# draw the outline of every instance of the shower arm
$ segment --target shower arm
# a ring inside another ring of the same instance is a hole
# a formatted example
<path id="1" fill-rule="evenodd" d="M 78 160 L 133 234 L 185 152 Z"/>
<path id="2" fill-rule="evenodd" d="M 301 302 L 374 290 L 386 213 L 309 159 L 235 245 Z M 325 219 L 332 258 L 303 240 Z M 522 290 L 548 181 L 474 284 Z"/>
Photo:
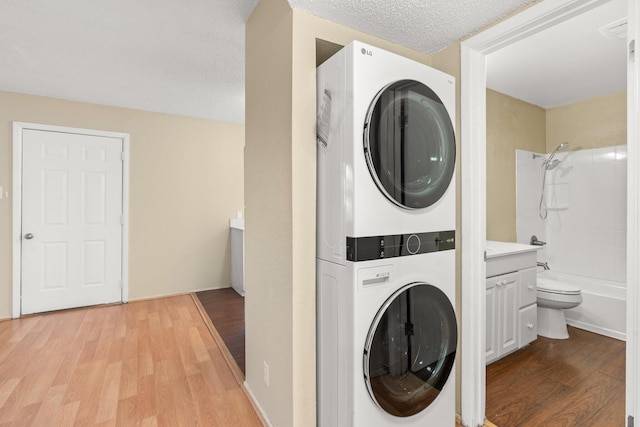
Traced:
<path id="1" fill-rule="evenodd" d="M 539 158 L 543 159 L 543 165 L 545 165 L 550 164 L 553 159 L 557 153 L 557 152 L 565 149 L 569 146 L 569 142 L 564 142 L 557 146 L 553 152 L 547 157 L 541 154 L 533 153 L 533 159 Z"/>

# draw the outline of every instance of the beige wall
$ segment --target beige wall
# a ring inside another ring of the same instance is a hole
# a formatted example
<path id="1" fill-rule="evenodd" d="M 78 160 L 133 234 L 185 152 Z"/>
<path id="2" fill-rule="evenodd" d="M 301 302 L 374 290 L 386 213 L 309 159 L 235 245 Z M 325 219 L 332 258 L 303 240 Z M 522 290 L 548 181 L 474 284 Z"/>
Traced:
<path id="1" fill-rule="evenodd" d="M 243 209 L 243 162 L 244 128 L 240 125 L 111 107 L 5 92 L 0 92 L 0 184 L 11 193 L 12 173 L 12 121 L 18 121 L 128 133 L 130 137 L 130 182 L 129 299 L 137 299 L 207 288 L 226 287 L 230 285 L 230 259 L 228 221 Z M 12 282 L 11 225 L 13 196 L 0 200 L 0 318 L 11 317 Z"/>
<path id="2" fill-rule="evenodd" d="M 458 350 L 456 356 L 456 412 L 460 413 L 461 402 L 459 390 L 460 390 L 461 366 L 461 325 L 460 320 L 461 306 L 461 270 L 460 266 L 461 258 L 460 246 L 461 238 L 461 194 L 460 189 L 461 183 L 460 140 L 460 125 L 461 121 L 460 106 L 460 44 L 456 43 L 439 52 L 432 57 L 432 66 L 455 77 L 456 79 L 456 124 L 455 122 L 457 154 L 456 152 L 456 241 L 458 242 L 456 252 L 456 293 L 455 310 L 458 315 Z"/>
<path id="3" fill-rule="evenodd" d="M 294 285 L 293 278 L 292 155 L 292 51 L 293 13 L 285 1 L 261 1 L 248 20 L 246 28 L 246 78 L 245 127 L 246 137 L 245 160 L 245 297 L 246 383 L 274 426 L 292 426 L 294 402 L 293 385 L 295 380 L 293 369 L 294 351 L 292 289 Z M 264 363 L 269 366 L 270 382 L 268 387 L 263 380 Z M 313 358 L 308 362 L 313 366 Z"/>
<path id="4" fill-rule="evenodd" d="M 560 143 L 567 142 L 571 144 L 570 149 L 574 150 L 626 144 L 626 91 L 592 98 L 564 106 L 553 108 L 547 110 L 491 90 L 487 90 L 487 239 L 492 240 L 516 242 L 516 234 L 515 150 L 520 149 L 544 153 L 552 152 Z"/>
<path id="5" fill-rule="evenodd" d="M 547 111 L 546 145 L 546 152 L 551 152 L 561 143 L 569 141 L 571 150 L 593 148 L 626 144 L 627 138 L 626 107 L 626 92 L 618 92 L 612 94 L 596 97 L 565 106 L 553 108 Z"/>
<path id="6" fill-rule="evenodd" d="M 492 90 L 487 90 L 486 111 L 487 124 L 486 151 L 487 163 L 486 167 L 487 173 L 487 197 L 486 201 L 487 217 L 486 231 L 488 240 L 516 242 L 516 176 L 515 153 L 516 149 L 520 149 L 538 152 L 546 152 L 546 111 L 542 108 L 519 100 Z"/>
<path id="7" fill-rule="evenodd" d="M 315 167 L 315 90 L 316 40 L 320 39 L 343 46 L 356 39 L 407 56 L 424 63 L 429 63 L 429 58 L 425 55 L 290 8 L 286 0 L 262 0 L 247 21 L 246 40 L 246 155 L 245 183 L 246 217 L 246 383 L 274 426 L 309 426 L 315 424 Z M 266 386 L 263 380 L 264 362 L 270 367 L 270 386 Z"/>

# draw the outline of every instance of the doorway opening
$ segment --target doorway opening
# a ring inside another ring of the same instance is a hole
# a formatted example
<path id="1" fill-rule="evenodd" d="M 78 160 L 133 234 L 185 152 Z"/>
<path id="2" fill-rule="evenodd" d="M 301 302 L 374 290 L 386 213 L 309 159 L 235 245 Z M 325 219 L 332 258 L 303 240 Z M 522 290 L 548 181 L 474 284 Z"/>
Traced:
<path id="1" fill-rule="evenodd" d="M 487 232 L 486 201 L 486 57 L 492 53 L 523 39 L 607 3 L 606 1 L 567 1 L 552 4 L 543 3 L 537 4 L 513 17 L 462 43 L 461 49 L 462 53 L 462 162 L 467 165 L 462 171 L 462 204 L 466 206 L 462 213 L 462 283 L 463 291 L 462 310 L 467 315 L 463 319 L 462 388 L 462 420 L 465 425 L 474 426 L 483 424 L 485 413 L 486 379 L 484 350 L 485 338 L 484 320 L 486 315 L 485 290 L 480 284 L 487 275 L 484 259 Z M 629 97 L 627 102 L 629 122 L 627 126 L 629 155 L 628 218 L 629 243 L 626 251 L 628 255 L 627 282 L 633 285 L 636 281 L 638 231 L 634 221 L 638 216 L 635 190 L 637 186 L 636 162 L 637 136 L 636 129 L 638 70 L 633 62 L 628 62 Z M 633 330 L 627 337 L 627 415 L 634 415 L 638 399 L 632 385 L 637 383 L 635 364 L 629 362 L 637 352 L 637 337 L 633 332 L 637 328 L 626 328 Z M 630 285 L 627 302 L 628 312 L 627 325 L 635 325 L 637 300 L 635 289 Z M 638 12 L 629 4 L 630 40 L 638 33 L 634 22 Z"/>

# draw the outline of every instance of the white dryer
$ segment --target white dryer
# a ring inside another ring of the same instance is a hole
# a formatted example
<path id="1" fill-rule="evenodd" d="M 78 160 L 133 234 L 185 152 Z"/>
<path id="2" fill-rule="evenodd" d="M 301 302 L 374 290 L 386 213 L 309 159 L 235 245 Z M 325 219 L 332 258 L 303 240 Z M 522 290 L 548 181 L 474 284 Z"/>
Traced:
<path id="1" fill-rule="evenodd" d="M 456 152 L 454 129 L 455 115 L 455 81 L 453 77 L 425 65 L 359 42 L 352 42 L 317 68 L 318 142 L 317 220 L 318 258 L 340 263 L 348 261 L 347 238 L 355 239 L 376 236 L 394 236 L 414 233 L 453 230 L 455 226 L 455 193 L 454 172 Z M 386 252 L 380 258 L 389 257 Z"/>
<path id="2" fill-rule="evenodd" d="M 453 304 L 455 292 L 455 254 L 452 249 L 434 253 L 399 257 L 392 260 L 376 260 L 342 265 L 317 259 L 317 306 L 318 312 L 317 335 L 317 403 L 318 427 L 445 426 L 453 426 L 455 422 L 455 375 L 454 362 L 457 346 L 457 325 Z"/>

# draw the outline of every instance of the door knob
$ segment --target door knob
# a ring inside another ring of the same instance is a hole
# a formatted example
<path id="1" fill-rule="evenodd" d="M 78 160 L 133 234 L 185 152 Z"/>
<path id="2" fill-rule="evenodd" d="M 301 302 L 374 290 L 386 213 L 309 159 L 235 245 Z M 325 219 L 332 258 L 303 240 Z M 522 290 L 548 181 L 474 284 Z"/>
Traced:
<path id="1" fill-rule="evenodd" d="M 33 239 L 34 235 L 32 233 L 28 233 L 24 235 L 24 238 L 30 240 L 28 239 Z"/>

